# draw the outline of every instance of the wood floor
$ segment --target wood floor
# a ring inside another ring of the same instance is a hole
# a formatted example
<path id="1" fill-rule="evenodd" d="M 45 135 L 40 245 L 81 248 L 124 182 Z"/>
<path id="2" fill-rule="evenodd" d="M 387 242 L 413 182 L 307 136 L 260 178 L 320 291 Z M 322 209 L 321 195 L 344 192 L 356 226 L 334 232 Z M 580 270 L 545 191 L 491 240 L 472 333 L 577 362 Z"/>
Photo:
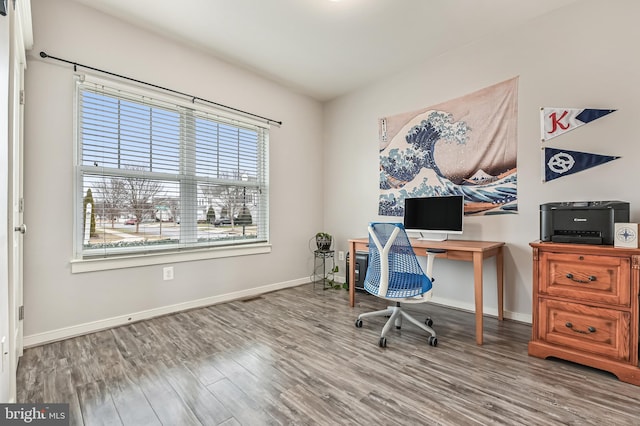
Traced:
<path id="1" fill-rule="evenodd" d="M 427 304 L 411 311 L 420 314 L 428 309 L 438 335 L 438 347 L 427 345 L 427 336 L 409 323 L 388 335 L 388 347 L 382 350 L 376 343 L 385 318 L 370 318 L 360 330 L 353 325 L 358 313 L 383 308 L 387 303 L 358 292 L 356 308 L 349 308 L 345 290 L 321 290 L 305 285 L 242 301 L 237 301 L 171 315 L 25 350 L 18 372 L 18 402 L 70 403 L 71 425 L 487 425 L 638 425 L 640 421 L 640 387 L 620 382 L 611 374 L 559 360 L 543 360 L 527 356 L 527 344 L 531 329 L 525 324 L 485 317 L 485 345 L 475 345 L 473 314 Z"/>

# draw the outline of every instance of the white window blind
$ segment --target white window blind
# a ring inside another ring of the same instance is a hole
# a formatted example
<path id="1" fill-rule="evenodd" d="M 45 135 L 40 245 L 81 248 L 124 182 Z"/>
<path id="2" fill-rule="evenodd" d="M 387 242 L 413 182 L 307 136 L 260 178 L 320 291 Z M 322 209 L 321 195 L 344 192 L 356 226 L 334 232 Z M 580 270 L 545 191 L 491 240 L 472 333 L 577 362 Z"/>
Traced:
<path id="1" fill-rule="evenodd" d="M 268 125 L 228 113 L 134 87 L 128 88 L 81 78 L 77 86 L 76 217 L 75 258 L 79 259 L 199 249 L 223 246 L 266 242 L 268 238 Z"/>

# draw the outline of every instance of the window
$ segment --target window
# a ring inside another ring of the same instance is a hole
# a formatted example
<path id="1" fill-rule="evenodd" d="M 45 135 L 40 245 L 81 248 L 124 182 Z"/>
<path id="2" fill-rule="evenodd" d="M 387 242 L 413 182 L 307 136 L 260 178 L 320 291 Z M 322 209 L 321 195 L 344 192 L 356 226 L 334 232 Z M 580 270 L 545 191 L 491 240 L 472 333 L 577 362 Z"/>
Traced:
<path id="1" fill-rule="evenodd" d="M 217 248 L 268 242 L 268 125 L 201 105 L 157 93 L 82 76 L 77 85 L 77 119 L 75 247 L 75 260 Z"/>

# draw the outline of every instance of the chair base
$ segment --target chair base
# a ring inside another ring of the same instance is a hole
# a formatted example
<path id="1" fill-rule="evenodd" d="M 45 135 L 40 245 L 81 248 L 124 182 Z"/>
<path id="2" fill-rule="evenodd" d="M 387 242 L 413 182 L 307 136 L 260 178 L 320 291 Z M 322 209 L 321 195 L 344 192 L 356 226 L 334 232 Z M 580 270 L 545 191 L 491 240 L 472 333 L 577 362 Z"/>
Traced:
<path id="1" fill-rule="evenodd" d="M 394 324 L 397 329 L 401 328 L 403 318 L 430 334 L 429 342 L 434 347 L 437 343 L 437 338 L 435 330 L 428 325 L 427 323 L 431 324 L 433 322 L 428 319 L 426 323 L 422 323 L 403 310 L 401 306 L 388 306 L 386 309 L 372 312 L 363 313 L 359 315 L 356 321 L 356 326 L 361 327 L 361 320 L 365 318 L 383 316 L 388 316 L 389 318 L 385 324 L 380 335 L 380 346 L 382 346 L 386 346 L 386 340 L 386 335 Z"/>

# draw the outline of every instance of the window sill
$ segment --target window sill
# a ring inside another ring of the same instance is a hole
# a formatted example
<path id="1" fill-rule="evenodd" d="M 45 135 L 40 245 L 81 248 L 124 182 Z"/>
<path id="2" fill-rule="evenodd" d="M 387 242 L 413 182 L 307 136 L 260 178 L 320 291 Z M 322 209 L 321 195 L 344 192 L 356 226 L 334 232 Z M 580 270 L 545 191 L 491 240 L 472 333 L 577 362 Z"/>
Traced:
<path id="1" fill-rule="evenodd" d="M 271 244 L 267 243 L 261 243 L 257 244 L 245 245 L 182 252 L 150 254 L 118 257 L 74 260 L 70 261 L 72 274 L 79 273 L 135 267 L 202 260 L 270 253 L 271 251 Z"/>

